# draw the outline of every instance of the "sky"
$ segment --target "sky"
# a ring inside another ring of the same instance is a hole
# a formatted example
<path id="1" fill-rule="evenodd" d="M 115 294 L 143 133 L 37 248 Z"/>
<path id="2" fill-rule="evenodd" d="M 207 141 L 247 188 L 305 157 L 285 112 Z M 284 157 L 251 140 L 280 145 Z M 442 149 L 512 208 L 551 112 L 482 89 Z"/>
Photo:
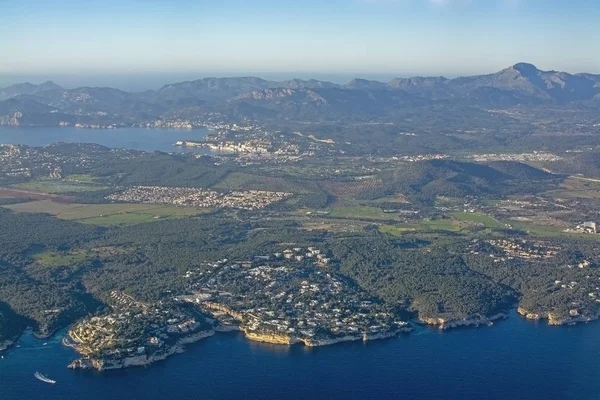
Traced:
<path id="1" fill-rule="evenodd" d="M 93 83 L 102 84 L 118 80 L 123 84 L 140 85 L 212 76 L 257 75 L 264 77 L 310 77 L 340 80 L 355 76 L 390 78 L 395 76 L 434 75 L 454 76 L 493 72 L 521 61 L 532 63 L 542 69 L 600 73 L 600 0 L 177 0 L 0 0 L 0 83 L 28 78 L 35 80 L 54 79 L 63 84 Z"/>

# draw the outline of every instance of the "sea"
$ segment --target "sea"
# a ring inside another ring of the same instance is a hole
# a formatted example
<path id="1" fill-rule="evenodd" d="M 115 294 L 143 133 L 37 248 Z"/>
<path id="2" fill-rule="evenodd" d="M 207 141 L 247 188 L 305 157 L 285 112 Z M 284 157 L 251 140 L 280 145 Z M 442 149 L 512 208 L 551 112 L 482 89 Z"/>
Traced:
<path id="1" fill-rule="evenodd" d="M 351 342 L 316 348 L 272 345 L 247 341 L 240 332 L 220 333 L 189 346 L 185 352 L 146 367 L 100 372 L 66 369 L 67 365 L 76 355 L 72 350 L 61 345 L 62 331 L 49 340 L 38 340 L 28 332 L 0 360 L 0 400 L 54 399 L 119 400 L 260 399 L 285 400 L 304 399 L 600 399 L 600 323 L 559 327 L 548 326 L 544 323 L 527 321 L 514 313 L 506 320 L 497 322 L 491 327 L 457 329 L 443 332 L 434 328 L 418 327 L 411 333 L 392 338 L 367 342 Z M 55 380 L 56 384 L 43 383 L 34 377 L 36 370 Z"/>
<path id="2" fill-rule="evenodd" d="M 263 399 L 267 400 L 324 399 L 569 399 L 600 399 L 600 321 L 582 325 L 553 327 L 541 322 L 528 321 L 514 313 L 490 327 L 456 329 L 444 332 L 428 327 L 416 326 L 415 331 L 392 338 L 367 342 L 352 342 L 317 348 L 273 345 L 248 341 L 240 332 L 221 333 L 188 346 L 185 352 L 146 367 L 101 372 L 70 370 L 65 367 L 77 356 L 72 349 L 61 346 L 64 330 L 49 339 L 41 340 L 26 332 L 12 348 L 2 354 L 0 360 L 0 400 L 81 400 L 158 400 Z M 198 140 L 207 132 L 155 129 L 83 130 L 71 128 L 0 129 L 0 143 L 17 143 L 43 145 L 55 142 L 95 142 L 111 147 L 124 147 L 150 151 L 173 151 L 172 143 L 177 140 Z M 57 382 L 53 384 L 41 382 L 33 376 L 38 371 Z"/>
<path id="3" fill-rule="evenodd" d="M 68 127 L 38 127 L 26 128 L 0 127 L 0 144 L 21 144 L 33 146 L 43 146 L 59 142 L 70 143 L 94 143 L 113 148 L 124 148 L 142 151 L 183 152 L 189 152 L 205 154 L 210 154 L 211 150 L 199 148 L 190 148 L 174 146 L 175 142 L 179 140 L 188 140 L 197 141 L 205 137 L 210 131 L 202 128 L 194 129 L 173 129 L 139 128 L 95 129 L 91 129 Z"/>

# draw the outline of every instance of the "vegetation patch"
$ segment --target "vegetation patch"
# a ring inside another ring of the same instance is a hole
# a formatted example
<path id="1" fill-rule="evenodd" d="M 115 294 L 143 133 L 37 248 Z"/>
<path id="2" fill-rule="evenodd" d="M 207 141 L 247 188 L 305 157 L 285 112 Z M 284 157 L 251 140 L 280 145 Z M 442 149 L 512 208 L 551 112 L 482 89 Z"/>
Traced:
<path id="1" fill-rule="evenodd" d="M 69 252 L 46 251 L 35 255 L 34 257 L 37 263 L 47 267 L 51 267 L 72 266 L 84 263 L 90 260 L 94 256 L 91 252 L 83 250 L 77 250 Z"/>

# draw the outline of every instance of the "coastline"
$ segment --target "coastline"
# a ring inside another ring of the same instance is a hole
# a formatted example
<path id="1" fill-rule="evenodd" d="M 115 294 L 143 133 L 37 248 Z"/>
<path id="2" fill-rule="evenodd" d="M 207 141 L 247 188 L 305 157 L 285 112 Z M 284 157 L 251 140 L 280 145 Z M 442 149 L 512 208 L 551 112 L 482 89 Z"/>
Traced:
<path id="1" fill-rule="evenodd" d="M 215 335 L 215 329 L 198 332 L 180 339 L 164 353 L 149 356 L 144 355 L 125 357 L 121 359 L 107 361 L 98 359 L 91 357 L 85 357 L 79 358 L 70 363 L 67 367 L 71 369 L 94 369 L 101 371 L 141 366 L 146 366 L 158 361 L 164 360 L 170 356 L 176 354 L 183 352 L 185 345 L 190 344 L 211 336 Z M 77 347 L 76 343 L 69 343 L 67 339 L 68 335 L 61 342 L 66 346 L 71 347 L 77 351 Z"/>
<path id="2" fill-rule="evenodd" d="M 146 366 L 158 361 L 164 360 L 172 355 L 184 352 L 185 346 L 221 332 L 241 331 L 247 340 L 258 342 L 290 346 L 296 344 L 301 344 L 307 347 L 320 347 L 345 342 L 362 340 L 364 342 L 389 338 L 412 331 L 413 327 L 408 325 L 395 330 L 368 335 L 363 333 L 354 335 L 316 339 L 299 337 L 283 334 L 264 332 L 253 332 L 237 325 L 224 325 L 218 324 L 211 329 L 195 333 L 181 338 L 164 352 L 160 354 L 131 356 L 113 360 L 102 360 L 84 355 L 72 361 L 67 367 L 73 369 L 94 369 L 100 371 L 142 366 Z M 485 317 L 479 315 L 469 318 L 453 320 L 446 320 L 434 317 L 413 319 L 410 323 L 435 327 L 443 331 L 454 328 L 492 326 L 495 321 L 509 318 L 508 312 Z M 521 307 L 516 307 L 515 310 L 517 314 L 531 321 L 547 320 L 547 325 L 558 326 L 585 323 L 597 320 L 599 316 L 581 316 L 569 318 L 558 318 L 549 313 L 533 313 Z M 62 345 L 73 349 L 78 352 L 77 343 L 71 339 L 68 333 L 61 340 Z M 17 338 L 0 343 L 0 353 L 10 350 L 17 342 L 20 334 Z M 56 334 L 62 329 L 58 328 L 48 335 L 40 335 L 28 328 L 32 335 L 39 340 L 44 340 Z"/>
<path id="3" fill-rule="evenodd" d="M 504 312 L 502 313 L 498 313 L 490 316 L 476 315 L 462 319 L 456 319 L 446 320 L 442 318 L 431 317 L 419 318 L 414 322 L 424 325 L 429 325 L 434 326 L 441 330 L 445 330 L 462 327 L 479 327 L 483 325 L 492 326 L 495 320 L 506 319 L 509 317 L 508 313 Z"/>
<path id="4" fill-rule="evenodd" d="M 7 341 L 0 342 L 0 354 L 9 349 L 13 346 L 15 342 L 10 340 L 5 340 Z"/>
<path id="5" fill-rule="evenodd" d="M 242 328 L 240 329 L 244 334 L 246 339 L 253 341 L 274 344 L 287 345 L 302 344 L 307 347 L 317 347 L 331 345 L 342 342 L 357 341 L 361 341 L 365 342 L 375 340 L 379 340 L 394 337 L 401 333 L 407 333 L 412 331 L 412 327 L 406 326 L 401 328 L 394 330 L 372 334 L 363 333 L 326 338 L 322 338 L 318 339 L 299 337 L 291 335 L 280 334 L 269 332 L 259 333 L 246 330 Z"/>
<path id="6" fill-rule="evenodd" d="M 568 317 L 560 317 L 552 314 L 552 312 L 545 311 L 543 312 L 534 312 L 527 310 L 520 306 L 516 309 L 518 314 L 526 319 L 531 321 L 535 321 L 546 320 L 548 326 L 552 326 L 575 325 L 575 324 L 586 323 L 598 320 L 600 316 L 599 314 L 595 314 L 591 316 L 587 315 L 579 315 Z"/>

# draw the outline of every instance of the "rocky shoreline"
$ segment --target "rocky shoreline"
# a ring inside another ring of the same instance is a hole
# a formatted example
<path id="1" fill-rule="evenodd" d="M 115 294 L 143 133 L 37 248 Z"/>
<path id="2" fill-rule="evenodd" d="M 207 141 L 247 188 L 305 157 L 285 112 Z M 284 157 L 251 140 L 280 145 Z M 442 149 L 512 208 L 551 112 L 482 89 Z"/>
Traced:
<path id="1" fill-rule="evenodd" d="M 198 332 L 180 339 L 166 351 L 160 354 L 131 356 L 113 360 L 103 360 L 92 357 L 82 357 L 73 361 L 68 367 L 72 369 L 94 369 L 101 371 L 148 365 L 165 359 L 174 354 L 183 352 L 186 345 L 214 335 L 219 332 L 241 331 L 248 340 L 265 343 L 290 346 L 296 344 L 302 344 L 308 347 L 317 347 L 330 345 L 343 342 L 360 341 L 365 342 L 393 337 L 414 330 L 410 325 L 395 330 L 373 334 L 360 334 L 326 338 L 307 338 L 273 332 L 256 332 L 237 325 L 216 325 L 211 330 Z M 498 313 L 490 316 L 476 315 L 469 318 L 449 320 L 437 317 L 428 317 L 416 319 L 412 322 L 422 325 L 434 326 L 442 330 L 446 330 L 454 328 L 467 327 L 491 326 L 495 321 L 508 318 L 508 313 Z M 567 318 L 559 318 L 549 313 L 532 313 L 518 306 L 517 313 L 530 320 L 536 320 L 547 319 L 549 325 L 562 325 L 593 321 L 599 317 L 582 316 Z M 77 343 L 71 341 L 68 336 L 63 339 L 63 345 L 74 348 L 77 352 Z M 12 342 L 0 343 L 0 351 L 11 346 Z"/>
<path id="2" fill-rule="evenodd" d="M 105 360 L 97 359 L 92 357 L 75 359 L 72 363 L 67 366 L 71 369 L 94 369 L 101 371 L 140 366 L 146 366 L 158 361 L 164 360 L 170 356 L 184 351 L 184 346 L 214 335 L 216 330 L 212 330 L 206 331 L 202 331 L 182 338 L 174 345 L 169 348 L 166 352 L 149 356 L 147 355 L 131 356 L 116 360 Z M 63 344 L 77 350 L 77 345 L 73 343 L 63 340 Z"/>
<path id="3" fill-rule="evenodd" d="M 547 320 L 548 325 L 556 326 L 567 325 L 573 325 L 579 323 L 586 323 L 597 320 L 600 316 L 600 315 L 596 314 L 592 315 L 581 315 L 566 317 L 562 317 L 552 314 L 552 312 L 532 312 L 523 308 L 524 307 L 518 307 L 517 310 L 518 314 L 524 317 L 529 320 L 537 321 L 542 320 Z"/>
<path id="4" fill-rule="evenodd" d="M 343 342 L 356 341 L 367 341 L 384 339 L 396 336 L 401 333 L 406 333 L 412 331 L 411 327 L 407 326 L 396 330 L 372 334 L 365 334 L 347 335 L 338 337 L 324 338 L 318 339 L 298 337 L 290 335 L 267 332 L 254 332 L 241 328 L 241 331 L 245 334 L 246 339 L 259 342 L 286 345 L 291 345 L 301 343 L 308 347 L 316 347 L 330 345 Z"/>
<path id="5" fill-rule="evenodd" d="M 0 342 L 0 353 L 1 353 L 9 349 L 14 343 L 13 341 L 7 340 L 6 341 Z"/>
<path id="6" fill-rule="evenodd" d="M 452 328 L 465 327 L 478 327 L 484 325 L 489 326 L 493 325 L 494 321 L 508 318 L 508 313 L 498 313 L 491 316 L 476 315 L 469 318 L 462 319 L 446 320 L 442 318 L 429 317 L 427 318 L 420 318 L 416 321 L 421 324 L 435 326 L 442 330 L 447 330 Z"/>

